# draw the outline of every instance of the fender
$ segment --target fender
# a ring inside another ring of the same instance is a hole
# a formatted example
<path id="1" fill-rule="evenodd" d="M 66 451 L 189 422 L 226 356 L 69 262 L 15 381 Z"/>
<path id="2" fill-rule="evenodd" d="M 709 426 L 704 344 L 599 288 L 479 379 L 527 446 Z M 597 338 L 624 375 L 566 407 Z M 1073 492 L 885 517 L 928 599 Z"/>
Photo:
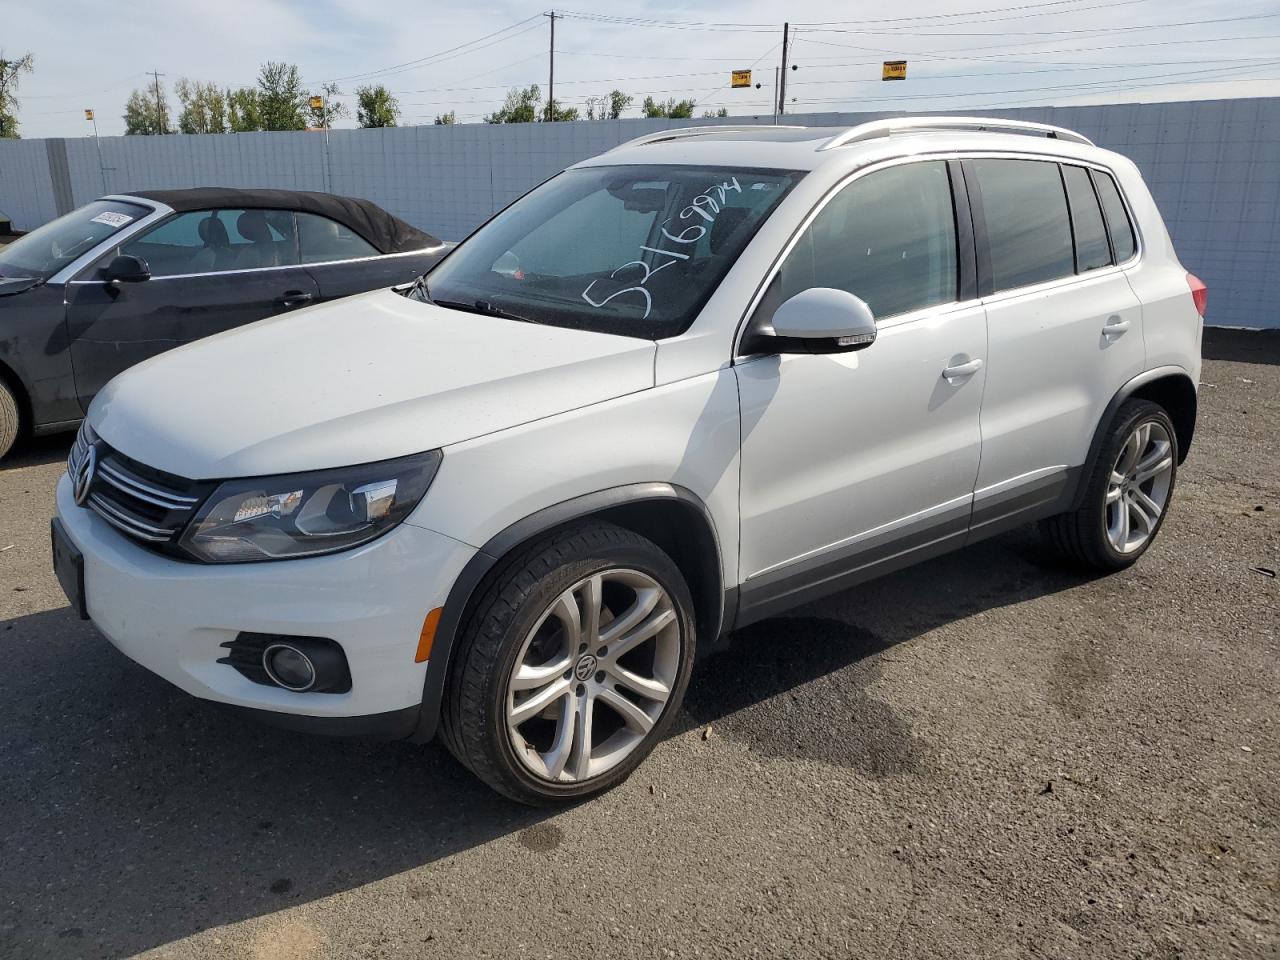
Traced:
<path id="1" fill-rule="evenodd" d="M 1076 510 L 1082 506 L 1087 479 L 1091 476 L 1100 453 L 1106 430 L 1123 404 L 1147 385 L 1167 377 L 1180 377 L 1186 380 L 1195 393 L 1195 386 L 1185 368 L 1173 365 L 1166 365 L 1143 372 L 1133 378 L 1120 388 L 1105 409 L 1096 428 L 1087 456 L 1080 473 L 1076 491 L 1069 509 Z M 1190 429 L 1187 444 L 1179 444 L 1179 462 L 1185 459 L 1190 443 Z M 1192 430 L 1194 426 L 1194 410 L 1192 416 Z"/>
<path id="2" fill-rule="evenodd" d="M 575 497 L 542 509 L 512 524 L 488 540 L 463 568 L 448 595 L 437 628 L 424 682 L 423 698 L 416 729 L 409 737 L 412 742 L 421 743 L 431 740 L 437 731 L 444 689 L 452 652 L 469 604 L 477 589 L 502 558 L 521 545 L 546 532 L 571 522 L 643 502 L 660 501 L 680 503 L 697 511 L 705 521 L 715 547 L 716 572 L 722 571 L 719 539 L 712 516 L 702 500 L 686 488 L 666 482 L 645 482 L 614 487 Z M 722 589 L 720 608 L 707 640 L 713 640 L 732 617 L 735 594 Z"/>

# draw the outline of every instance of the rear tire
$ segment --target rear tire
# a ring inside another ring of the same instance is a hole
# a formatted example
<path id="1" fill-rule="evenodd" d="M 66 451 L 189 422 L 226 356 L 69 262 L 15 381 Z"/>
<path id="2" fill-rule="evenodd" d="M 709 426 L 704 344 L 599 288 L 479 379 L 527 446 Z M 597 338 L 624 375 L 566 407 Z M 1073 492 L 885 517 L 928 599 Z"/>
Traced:
<path id="1" fill-rule="evenodd" d="M 1104 437 L 1096 463 L 1087 478 L 1080 507 L 1041 522 L 1041 535 L 1053 550 L 1078 567 L 1104 572 L 1120 571 L 1132 565 L 1149 548 L 1161 528 L 1173 495 L 1179 454 L 1175 427 L 1164 408 L 1148 400 L 1127 400 L 1117 412 Z"/>
<path id="2" fill-rule="evenodd" d="M 17 400 L 9 387 L 4 381 L 0 379 L 0 458 L 4 457 L 14 446 L 18 438 L 21 424 L 20 411 Z"/>
<path id="3" fill-rule="evenodd" d="M 520 802 L 542 806 L 570 803 L 611 789 L 627 777 L 663 737 L 680 706 L 692 665 L 695 639 L 692 599 L 679 569 L 665 552 L 643 536 L 605 522 L 587 522 L 550 535 L 518 551 L 498 568 L 467 619 L 449 668 L 442 711 L 442 739 L 457 759 L 490 787 Z"/>

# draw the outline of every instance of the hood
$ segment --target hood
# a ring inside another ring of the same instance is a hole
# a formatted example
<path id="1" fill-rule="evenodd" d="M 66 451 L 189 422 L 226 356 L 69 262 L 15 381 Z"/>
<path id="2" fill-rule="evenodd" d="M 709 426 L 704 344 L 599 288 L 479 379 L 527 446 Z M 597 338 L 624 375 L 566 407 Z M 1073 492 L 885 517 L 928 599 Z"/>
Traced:
<path id="1" fill-rule="evenodd" d="M 0 277 L 0 297 L 23 293 L 44 283 L 43 279 L 30 277 Z"/>
<path id="2" fill-rule="evenodd" d="M 113 447 L 144 464 L 192 479 L 216 479 L 302 471 L 371 462 L 433 449 L 651 387 L 656 346 L 651 341 L 532 324 L 444 309 L 383 290 L 340 300 L 263 321 L 187 345 L 133 367 L 111 381 L 95 399 L 87 417 L 94 430 Z"/>

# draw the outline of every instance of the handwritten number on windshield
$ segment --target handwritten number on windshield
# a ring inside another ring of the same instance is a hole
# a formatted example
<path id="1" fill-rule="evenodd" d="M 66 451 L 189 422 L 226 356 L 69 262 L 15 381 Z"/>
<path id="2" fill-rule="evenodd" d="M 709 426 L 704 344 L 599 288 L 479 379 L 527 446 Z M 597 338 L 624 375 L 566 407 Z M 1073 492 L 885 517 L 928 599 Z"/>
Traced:
<path id="1" fill-rule="evenodd" d="M 709 187 L 682 210 L 679 216 L 682 221 L 695 216 L 705 220 L 706 224 L 693 223 L 687 226 L 676 235 L 666 229 L 667 220 L 662 223 L 661 232 L 666 239 L 678 244 L 695 244 L 707 234 L 709 224 L 713 224 L 723 205 L 729 191 L 743 192 L 735 176 L 728 181 Z M 645 285 L 655 274 L 679 261 L 689 261 L 691 254 L 644 245 L 640 245 L 641 251 L 672 258 L 658 267 L 651 267 L 642 260 L 634 260 L 623 264 L 610 273 L 610 280 L 632 267 L 640 267 L 645 275 L 634 285 L 615 292 L 598 301 L 591 299 L 590 292 L 598 280 L 593 280 L 581 294 L 583 300 L 593 307 L 602 308 L 613 299 L 632 293 L 642 296 L 645 303 L 642 319 L 647 319 L 652 309 L 652 295 Z"/>

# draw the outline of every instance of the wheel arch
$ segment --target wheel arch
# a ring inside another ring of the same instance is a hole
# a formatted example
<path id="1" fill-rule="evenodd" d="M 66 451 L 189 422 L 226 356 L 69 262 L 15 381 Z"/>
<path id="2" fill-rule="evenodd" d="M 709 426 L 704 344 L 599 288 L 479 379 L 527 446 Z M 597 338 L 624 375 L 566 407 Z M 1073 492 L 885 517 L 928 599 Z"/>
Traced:
<path id="1" fill-rule="evenodd" d="M 1098 422 L 1081 475 L 1081 480 L 1071 509 L 1079 508 L 1084 492 L 1083 478 L 1090 476 L 1100 453 L 1107 429 L 1122 405 L 1130 399 L 1145 399 L 1157 403 L 1167 411 L 1174 425 L 1178 443 L 1178 461 L 1180 465 L 1185 459 L 1194 436 L 1197 411 L 1197 395 L 1196 386 L 1185 369 L 1175 366 L 1164 366 L 1142 373 L 1125 384 L 1112 398 Z"/>
<path id="2" fill-rule="evenodd" d="M 693 596 L 700 653 L 711 647 L 732 622 L 734 591 L 725 591 L 719 540 L 711 514 L 703 501 L 688 489 L 662 481 L 615 487 L 576 497 L 537 511 L 497 533 L 467 563 L 448 594 L 436 631 L 426 673 L 419 723 L 410 739 L 420 743 L 432 739 L 438 726 L 444 689 L 454 646 L 470 608 L 503 558 L 530 542 L 565 527 L 588 520 L 607 521 L 645 536 L 666 551 L 682 572 Z"/>

